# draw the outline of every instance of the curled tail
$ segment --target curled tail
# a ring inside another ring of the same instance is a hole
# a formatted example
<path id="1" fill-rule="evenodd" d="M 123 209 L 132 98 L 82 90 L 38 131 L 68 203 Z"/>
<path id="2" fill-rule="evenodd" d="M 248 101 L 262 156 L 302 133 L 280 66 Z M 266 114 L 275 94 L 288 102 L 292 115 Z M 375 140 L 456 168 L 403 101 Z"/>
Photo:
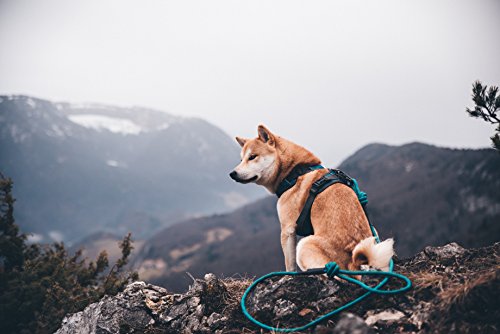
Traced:
<path id="1" fill-rule="evenodd" d="M 389 264 L 391 259 L 394 254 L 393 243 L 394 245 L 394 240 L 391 238 L 379 243 L 376 243 L 375 237 L 369 237 L 359 242 L 355 247 L 353 251 L 352 259 L 353 263 L 356 268 L 360 268 L 360 265 L 367 264 L 371 267 L 385 271 L 389 271 Z"/>

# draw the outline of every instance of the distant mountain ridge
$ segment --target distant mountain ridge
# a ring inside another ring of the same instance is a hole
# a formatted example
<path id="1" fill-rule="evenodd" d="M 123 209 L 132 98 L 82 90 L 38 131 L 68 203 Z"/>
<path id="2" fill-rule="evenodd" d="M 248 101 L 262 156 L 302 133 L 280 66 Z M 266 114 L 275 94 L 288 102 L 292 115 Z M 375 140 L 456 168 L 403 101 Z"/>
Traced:
<path id="1" fill-rule="evenodd" d="M 373 144 L 365 146 L 344 161 L 339 168 L 358 180 L 361 189 L 368 193 L 370 218 L 383 239 L 395 236 L 397 253 L 401 258 L 412 255 L 429 245 L 441 245 L 454 241 L 468 247 L 485 246 L 500 239 L 500 154 L 491 149 L 465 150 L 441 148 L 418 143 L 399 146 Z M 165 229 L 146 242 L 136 258 L 135 265 L 144 279 L 178 291 L 186 288 L 190 281 L 185 272 L 201 277 L 205 272 L 213 272 L 219 275 L 261 275 L 265 273 L 284 269 L 284 265 L 279 236 L 280 227 L 276 211 L 276 197 L 269 197 L 246 206 L 231 213 L 189 220 Z M 208 236 L 222 230 L 224 238 L 215 239 Z"/>
<path id="2" fill-rule="evenodd" d="M 56 103 L 27 96 L 0 96 L 0 171 L 14 180 L 14 194 L 17 198 L 15 218 L 23 231 L 35 233 L 37 239 L 71 241 L 100 230 L 121 234 L 131 230 L 137 238 L 148 237 L 161 227 L 191 216 L 227 211 L 265 194 L 257 188 L 240 188 L 225 176 L 237 162 L 238 148 L 231 138 L 220 129 L 201 119 L 178 117 L 164 112 L 138 107 L 127 108 L 95 104 Z"/>
<path id="3" fill-rule="evenodd" d="M 204 217 L 188 220 L 174 225 L 159 232 L 149 240 L 145 241 L 142 248 L 134 259 L 133 266 L 137 268 L 142 279 L 164 285 L 169 289 L 179 291 L 185 288 L 190 282 L 187 272 L 198 278 L 209 272 L 230 276 L 234 274 L 239 276 L 254 275 L 259 275 L 282 267 L 282 254 L 279 238 L 280 229 L 276 209 L 276 199 L 272 197 L 267 197 L 227 214 Z"/>
<path id="4" fill-rule="evenodd" d="M 369 195 L 369 205 L 372 222 L 383 235 L 396 237 L 397 249 L 401 256 L 408 256 L 428 245 L 440 245 L 447 242 L 456 241 L 468 247 L 483 246 L 499 240 L 500 234 L 500 159 L 500 154 L 491 149 L 447 149 L 419 143 L 411 143 L 397 147 L 380 144 L 368 145 L 344 161 L 340 167 L 348 173 L 357 177 L 361 186 Z"/>

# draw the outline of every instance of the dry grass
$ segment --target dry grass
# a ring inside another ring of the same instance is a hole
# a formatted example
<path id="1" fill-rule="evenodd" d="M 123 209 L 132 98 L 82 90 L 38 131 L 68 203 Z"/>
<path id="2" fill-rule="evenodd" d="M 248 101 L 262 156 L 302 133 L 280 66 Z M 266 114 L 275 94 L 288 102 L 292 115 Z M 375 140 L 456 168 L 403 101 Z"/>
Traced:
<path id="1" fill-rule="evenodd" d="M 471 298 L 471 297 L 480 299 L 484 299 L 480 291 L 481 287 L 491 285 L 492 282 L 498 282 L 500 275 L 500 266 L 477 273 L 476 279 L 464 282 L 463 284 L 457 284 L 441 292 L 438 296 L 440 299 L 440 308 L 444 310 L 448 310 L 453 307 L 463 308 Z"/>
<path id="2" fill-rule="evenodd" d="M 226 287 L 227 291 L 222 297 L 224 301 L 227 305 L 239 305 L 239 302 L 244 293 L 246 289 L 253 281 L 253 279 L 247 278 L 240 278 L 242 279 L 234 278 L 224 278 L 222 281 Z"/>
<path id="3" fill-rule="evenodd" d="M 223 333 L 256 333 L 255 329 L 247 328 L 248 322 L 241 312 L 240 305 L 240 301 L 247 287 L 253 282 L 253 278 L 244 277 L 238 278 L 231 277 L 229 278 L 223 278 L 222 282 L 227 290 L 221 295 L 222 302 L 224 306 L 221 311 L 221 314 L 231 319 L 237 329 L 233 331 L 228 331 Z"/>
<path id="4" fill-rule="evenodd" d="M 249 278 L 240 278 L 242 279 L 236 278 L 224 278 L 223 281 L 229 291 L 231 291 L 242 296 L 245 290 L 253 281 L 253 279 Z"/>
<path id="5" fill-rule="evenodd" d="M 408 275 L 409 279 L 413 282 L 414 290 L 433 289 L 431 290 L 438 289 L 439 291 L 443 291 L 446 284 L 444 282 L 449 280 L 447 277 L 437 273 L 429 272 L 422 272 L 417 274 L 413 273 Z"/>

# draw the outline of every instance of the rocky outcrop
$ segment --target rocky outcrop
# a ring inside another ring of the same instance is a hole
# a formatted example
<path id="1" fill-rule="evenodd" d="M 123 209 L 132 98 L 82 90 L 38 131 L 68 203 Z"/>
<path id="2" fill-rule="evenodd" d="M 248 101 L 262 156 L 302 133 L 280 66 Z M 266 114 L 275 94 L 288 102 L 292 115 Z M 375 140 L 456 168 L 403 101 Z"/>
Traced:
<path id="1" fill-rule="evenodd" d="M 429 247 L 410 259 L 396 262 L 395 270 L 408 276 L 413 282 L 413 288 L 408 293 L 391 296 L 372 296 L 345 312 L 309 331 L 316 333 L 443 333 L 448 332 L 471 333 L 496 333 L 500 327 L 500 290 L 500 263 L 499 259 L 500 243 L 480 249 L 465 249 L 453 243 L 442 247 Z M 182 294 L 171 293 L 163 288 L 142 282 L 131 283 L 124 291 L 113 297 L 108 296 L 77 313 L 66 317 L 57 333 L 240 333 L 260 333 L 260 329 L 253 325 L 242 315 L 239 303 L 242 293 L 251 281 L 238 279 L 220 279 L 210 273 L 202 279 L 195 279 L 189 290 Z M 251 313 L 260 321 L 282 327 L 298 327 L 360 295 L 363 291 L 352 284 L 329 280 L 321 276 L 289 278 L 271 279 L 258 287 L 250 297 L 247 305 Z M 396 288 L 400 282 L 389 282 L 387 288 Z M 375 282 L 367 279 L 371 285 Z"/>

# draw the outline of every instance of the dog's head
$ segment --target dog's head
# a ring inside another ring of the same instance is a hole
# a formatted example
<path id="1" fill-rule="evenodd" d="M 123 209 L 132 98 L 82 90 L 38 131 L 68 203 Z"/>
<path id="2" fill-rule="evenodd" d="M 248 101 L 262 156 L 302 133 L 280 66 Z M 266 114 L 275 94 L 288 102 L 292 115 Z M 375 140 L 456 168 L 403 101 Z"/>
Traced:
<path id="1" fill-rule="evenodd" d="M 258 125 L 258 136 L 253 139 L 247 139 L 236 137 L 236 140 L 242 148 L 241 153 L 241 163 L 230 173 L 230 177 L 236 181 L 242 183 L 249 183 L 253 182 L 265 186 L 271 184 L 274 180 L 278 168 L 277 164 L 278 160 L 278 153 L 276 147 L 277 136 L 272 133 L 263 125 Z"/>

